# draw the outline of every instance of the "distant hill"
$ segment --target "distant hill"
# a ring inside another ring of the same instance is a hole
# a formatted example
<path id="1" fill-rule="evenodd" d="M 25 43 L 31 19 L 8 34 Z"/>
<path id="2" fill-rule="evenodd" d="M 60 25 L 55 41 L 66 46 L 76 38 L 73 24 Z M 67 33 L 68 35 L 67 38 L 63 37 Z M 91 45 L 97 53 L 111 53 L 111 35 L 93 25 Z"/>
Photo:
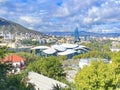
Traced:
<path id="1" fill-rule="evenodd" d="M 29 33 L 38 34 L 36 35 L 41 34 L 40 32 L 32 30 L 26 28 L 21 25 L 11 21 L 6 20 L 2 18 L 0 18 L 0 32 L 3 31 L 4 32 L 17 33 Z"/>
<path id="2" fill-rule="evenodd" d="M 116 37 L 120 36 L 120 33 L 97 33 L 84 31 L 79 31 L 79 36 L 90 36 L 103 37 L 103 36 L 110 37 Z M 46 34 L 60 36 L 74 36 L 74 32 L 43 32 Z"/>

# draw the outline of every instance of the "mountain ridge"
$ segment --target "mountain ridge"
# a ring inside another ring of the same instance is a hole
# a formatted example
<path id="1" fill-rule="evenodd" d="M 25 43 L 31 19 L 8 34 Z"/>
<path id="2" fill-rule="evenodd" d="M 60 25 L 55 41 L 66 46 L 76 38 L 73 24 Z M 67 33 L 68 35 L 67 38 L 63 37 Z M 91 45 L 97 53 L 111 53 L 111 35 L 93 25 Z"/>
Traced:
<path id="1" fill-rule="evenodd" d="M 0 31 L 14 33 L 12 34 L 17 33 L 29 33 L 38 34 L 36 35 L 41 34 L 40 32 L 33 30 L 31 30 L 15 22 L 7 20 L 3 18 L 0 18 Z"/>
<path id="2" fill-rule="evenodd" d="M 91 32 L 83 31 L 79 31 L 79 36 L 91 36 L 104 37 L 102 36 L 111 37 L 116 37 L 120 36 L 120 33 L 99 33 Z M 74 32 L 45 32 L 43 33 L 48 34 L 60 36 L 73 36 L 74 34 Z"/>

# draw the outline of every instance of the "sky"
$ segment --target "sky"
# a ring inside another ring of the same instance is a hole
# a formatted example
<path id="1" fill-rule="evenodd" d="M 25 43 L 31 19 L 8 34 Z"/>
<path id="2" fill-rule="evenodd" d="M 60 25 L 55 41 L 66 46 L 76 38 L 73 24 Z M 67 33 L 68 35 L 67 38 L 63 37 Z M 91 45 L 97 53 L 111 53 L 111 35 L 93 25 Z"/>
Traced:
<path id="1" fill-rule="evenodd" d="M 120 0 L 0 0 L 0 17 L 5 19 L 13 21 L 22 25 L 30 29 L 36 30 L 42 32 L 55 32 L 53 31 L 59 32 L 63 32 L 68 31 L 73 32 L 76 27 L 78 27 L 80 32 L 81 31 L 95 32 L 102 33 L 112 33 L 110 32 L 116 33 L 120 33 Z"/>

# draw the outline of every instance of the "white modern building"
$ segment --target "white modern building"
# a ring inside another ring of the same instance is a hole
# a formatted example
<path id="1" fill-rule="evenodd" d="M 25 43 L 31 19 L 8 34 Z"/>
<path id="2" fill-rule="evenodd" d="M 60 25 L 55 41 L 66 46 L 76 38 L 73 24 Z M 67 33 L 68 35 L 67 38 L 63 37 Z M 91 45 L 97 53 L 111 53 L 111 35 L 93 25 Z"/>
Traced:
<path id="1" fill-rule="evenodd" d="M 43 50 L 45 50 L 49 48 L 48 46 L 38 46 L 31 48 L 31 51 L 34 51 L 36 55 L 41 56 L 43 56 L 44 55 Z"/>
<path id="2" fill-rule="evenodd" d="M 52 45 L 51 47 L 55 49 L 60 52 L 62 52 L 66 50 L 66 48 L 59 45 Z"/>
<path id="3" fill-rule="evenodd" d="M 65 43 L 60 45 L 61 46 L 68 49 L 73 49 L 79 46 L 78 44 L 68 44 Z"/>
<path id="4" fill-rule="evenodd" d="M 44 56 L 56 55 L 56 51 L 57 52 L 54 48 L 49 48 L 45 50 L 43 50 L 43 53 L 46 55 Z"/>
<path id="5" fill-rule="evenodd" d="M 57 53 L 59 56 L 67 56 L 68 59 L 71 59 L 75 54 L 76 56 L 77 51 L 76 51 L 72 49 L 68 49 L 65 51 Z"/>
<path id="6" fill-rule="evenodd" d="M 37 46 L 30 49 L 34 50 L 38 50 L 36 49 L 43 50 L 48 49 L 50 47 L 46 46 Z"/>
<path id="7" fill-rule="evenodd" d="M 67 56 L 68 59 L 70 59 L 75 55 L 85 53 L 89 51 L 90 49 L 85 46 L 76 44 L 61 44 L 57 45 L 52 45 L 48 47 L 49 46 L 38 46 L 30 49 L 33 50 L 34 50 L 36 55 L 41 56 L 52 56 L 50 55 L 57 56 Z"/>
<path id="8" fill-rule="evenodd" d="M 100 58 L 83 58 L 85 59 L 80 59 L 79 64 L 79 66 L 81 69 L 85 66 L 89 66 L 91 61 L 98 61 L 99 59 Z M 107 59 L 101 59 L 102 60 L 106 63 L 110 63 L 111 62 Z"/>

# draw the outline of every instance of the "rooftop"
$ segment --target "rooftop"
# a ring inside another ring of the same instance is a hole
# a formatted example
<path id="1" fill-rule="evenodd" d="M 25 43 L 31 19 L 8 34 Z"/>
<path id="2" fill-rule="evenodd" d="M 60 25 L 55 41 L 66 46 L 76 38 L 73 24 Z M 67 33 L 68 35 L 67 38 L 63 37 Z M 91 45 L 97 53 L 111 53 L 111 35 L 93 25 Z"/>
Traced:
<path id="1" fill-rule="evenodd" d="M 52 54 L 56 53 L 56 50 L 52 48 L 48 48 L 48 49 L 42 51 L 47 54 Z"/>
<path id="2" fill-rule="evenodd" d="M 76 44 L 61 44 L 60 46 L 67 48 L 72 48 L 70 49 L 75 48 L 79 46 Z"/>
<path id="3" fill-rule="evenodd" d="M 15 54 L 8 56 L 1 60 L 4 62 L 18 62 L 26 60 L 20 56 L 19 56 Z"/>
<path id="4" fill-rule="evenodd" d="M 67 49 L 67 50 L 63 52 L 59 52 L 58 55 L 65 55 L 74 54 L 76 51 L 72 49 Z"/>
<path id="5" fill-rule="evenodd" d="M 48 77 L 44 76 L 44 75 L 33 72 L 29 72 L 28 77 L 30 79 L 29 82 L 30 83 L 34 84 L 37 90 L 39 87 L 39 90 L 53 90 L 53 86 L 56 85 L 58 85 L 63 88 L 67 87 L 67 85 L 63 83 Z"/>
<path id="6" fill-rule="evenodd" d="M 37 46 L 30 49 L 33 49 L 31 50 L 38 49 L 42 49 L 42 50 L 50 48 L 47 46 Z"/>
<path id="7" fill-rule="evenodd" d="M 51 47 L 57 50 L 58 51 L 65 51 L 66 49 L 66 48 L 59 45 L 52 45 Z"/>

